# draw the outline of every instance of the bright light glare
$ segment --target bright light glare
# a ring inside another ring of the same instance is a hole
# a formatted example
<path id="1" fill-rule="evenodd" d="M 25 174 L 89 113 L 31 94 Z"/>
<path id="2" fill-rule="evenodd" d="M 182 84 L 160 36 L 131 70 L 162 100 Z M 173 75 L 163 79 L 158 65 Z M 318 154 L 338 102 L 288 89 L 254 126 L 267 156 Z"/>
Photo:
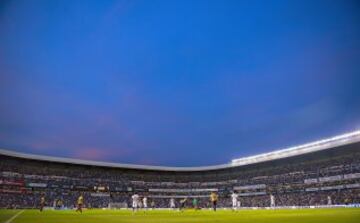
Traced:
<path id="1" fill-rule="evenodd" d="M 247 164 L 266 161 L 276 159 L 308 153 L 326 149 L 341 145 L 346 144 L 353 142 L 360 141 L 360 130 L 352 132 L 325 139 L 305 144 L 291 147 L 267 153 L 257 155 L 243 158 L 237 159 L 232 160 L 232 165 L 235 166 L 245 165 Z"/>

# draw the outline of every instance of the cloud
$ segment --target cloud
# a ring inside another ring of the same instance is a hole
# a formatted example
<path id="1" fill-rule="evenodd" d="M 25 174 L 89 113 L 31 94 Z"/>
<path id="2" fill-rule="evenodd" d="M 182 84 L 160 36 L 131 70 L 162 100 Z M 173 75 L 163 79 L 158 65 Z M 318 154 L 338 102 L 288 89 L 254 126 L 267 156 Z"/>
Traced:
<path id="1" fill-rule="evenodd" d="M 106 160 L 110 159 L 110 158 L 112 154 L 107 150 L 106 150 L 99 148 L 89 148 L 87 149 L 80 149 L 74 150 L 72 157 L 82 159 L 91 160 L 95 160 L 99 161 Z"/>

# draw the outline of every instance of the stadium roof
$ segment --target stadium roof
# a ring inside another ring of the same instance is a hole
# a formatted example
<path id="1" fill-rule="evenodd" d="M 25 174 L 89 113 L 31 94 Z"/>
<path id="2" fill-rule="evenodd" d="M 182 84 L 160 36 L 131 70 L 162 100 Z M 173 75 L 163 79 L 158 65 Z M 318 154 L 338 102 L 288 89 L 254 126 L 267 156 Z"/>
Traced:
<path id="1" fill-rule="evenodd" d="M 271 152 L 232 160 L 230 163 L 218 165 L 195 167 L 175 167 L 161 166 L 141 165 L 117 163 L 84 160 L 69 158 L 64 158 L 40 155 L 29 154 L 0 149 L 0 155 L 10 156 L 20 158 L 53 162 L 74 164 L 95 166 L 117 168 L 121 168 L 143 170 L 178 171 L 202 171 L 215 170 L 234 167 L 242 166 L 274 160 L 296 156 L 315 152 L 349 144 L 360 142 L 360 130 L 329 138 L 305 144 L 287 148 L 278 150 Z"/>

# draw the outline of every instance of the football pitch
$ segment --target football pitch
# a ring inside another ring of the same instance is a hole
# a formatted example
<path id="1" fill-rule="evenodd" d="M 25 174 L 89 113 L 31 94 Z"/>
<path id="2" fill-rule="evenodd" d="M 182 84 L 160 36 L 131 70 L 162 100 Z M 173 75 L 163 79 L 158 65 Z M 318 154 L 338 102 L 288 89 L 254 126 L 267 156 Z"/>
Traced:
<path id="1" fill-rule="evenodd" d="M 90 223 L 360 223 L 360 209 L 352 208 L 340 208 L 338 209 L 313 209 L 291 210 L 242 210 L 238 211 L 222 210 L 215 212 L 207 210 L 187 210 L 183 212 L 162 210 L 157 210 L 139 211 L 135 213 L 125 210 L 86 210 L 81 214 L 71 210 L 63 211 L 59 211 L 47 210 L 41 213 L 37 210 L 0 210 L 0 222 L 3 223 Z"/>

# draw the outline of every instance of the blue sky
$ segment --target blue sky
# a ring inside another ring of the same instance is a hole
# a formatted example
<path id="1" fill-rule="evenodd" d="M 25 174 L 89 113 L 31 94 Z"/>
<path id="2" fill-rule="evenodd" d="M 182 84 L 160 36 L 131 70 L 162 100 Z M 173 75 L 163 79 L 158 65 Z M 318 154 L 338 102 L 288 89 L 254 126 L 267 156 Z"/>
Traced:
<path id="1" fill-rule="evenodd" d="M 6 0 L 0 2 L 0 148 L 39 154 L 129 163 L 180 166 L 194 166 L 224 163 L 236 158 L 307 142 L 360 128 L 360 4 L 356 1 L 279 1 L 186 1 L 129 0 L 125 1 L 72 1 Z"/>

